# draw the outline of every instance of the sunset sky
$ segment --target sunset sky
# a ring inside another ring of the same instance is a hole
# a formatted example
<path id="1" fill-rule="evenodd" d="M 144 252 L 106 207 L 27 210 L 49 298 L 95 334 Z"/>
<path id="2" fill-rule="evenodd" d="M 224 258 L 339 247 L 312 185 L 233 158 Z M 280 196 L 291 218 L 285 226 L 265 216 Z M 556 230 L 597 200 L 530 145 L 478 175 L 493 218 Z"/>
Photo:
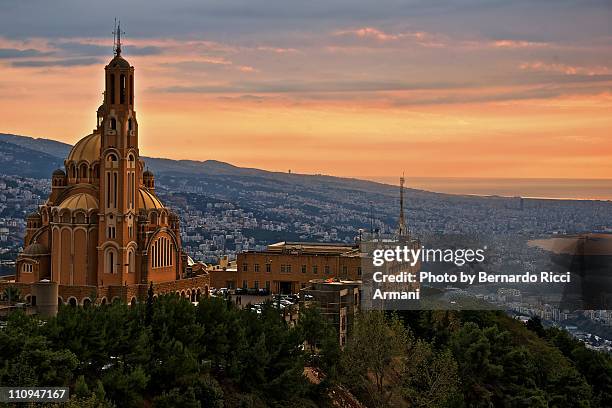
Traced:
<path id="1" fill-rule="evenodd" d="M 102 95 L 104 66 L 112 57 L 113 17 L 119 17 L 125 34 L 123 55 L 136 69 L 136 99 L 142 155 L 197 160 L 217 159 L 237 165 L 275 170 L 381 179 L 404 173 L 411 177 L 612 178 L 612 1 L 406 1 L 372 0 L 256 1 L 38 1 L 6 0 L 0 1 L 0 132 L 50 138 L 71 143 L 92 131 Z"/>

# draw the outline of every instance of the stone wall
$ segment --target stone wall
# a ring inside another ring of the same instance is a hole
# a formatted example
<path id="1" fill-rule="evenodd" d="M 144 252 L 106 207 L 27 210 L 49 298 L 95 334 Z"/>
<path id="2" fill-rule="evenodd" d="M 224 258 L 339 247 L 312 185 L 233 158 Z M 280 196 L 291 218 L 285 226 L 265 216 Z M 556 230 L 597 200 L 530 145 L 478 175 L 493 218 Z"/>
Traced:
<path id="1" fill-rule="evenodd" d="M 145 284 L 133 284 L 135 285 L 117 286 L 105 286 L 97 287 L 95 286 L 59 285 L 58 290 L 58 295 L 62 302 L 68 304 L 72 298 L 74 303 L 75 302 L 81 305 L 88 301 L 92 303 L 101 304 L 110 303 L 114 301 L 119 300 L 126 303 L 130 303 L 134 300 L 138 302 L 146 300 L 149 286 Z M 174 293 L 195 299 L 195 294 L 199 292 L 202 295 L 207 295 L 210 284 L 210 279 L 208 275 L 195 276 L 196 277 L 164 282 L 153 283 L 153 290 L 156 295 Z M 0 294 L 8 287 L 15 287 L 19 289 L 22 297 L 24 299 L 30 296 L 32 292 L 32 285 L 28 283 L 23 283 L 0 281 Z"/>

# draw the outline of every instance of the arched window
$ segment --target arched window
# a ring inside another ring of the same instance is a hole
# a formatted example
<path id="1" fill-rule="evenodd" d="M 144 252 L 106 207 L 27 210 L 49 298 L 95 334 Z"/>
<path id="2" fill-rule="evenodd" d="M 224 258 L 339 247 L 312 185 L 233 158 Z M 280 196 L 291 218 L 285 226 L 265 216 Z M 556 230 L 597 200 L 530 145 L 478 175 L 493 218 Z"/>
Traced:
<path id="1" fill-rule="evenodd" d="M 130 104 L 133 105 L 134 103 L 134 80 L 133 75 L 130 75 Z"/>
<path id="2" fill-rule="evenodd" d="M 117 267 L 116 269 L 117 259 L 117 255 L 114 249 L 110 248 L 109 248 L 106 253 L 106 264 L 105 269 L 106 273 L 110 273 L 112 274 L 116 273 Z"/>
<path id="3" fill-rule="evenodd" d="M 116 130 L 117 128 L 117 122 L 115 118 L 111 118 L 110 123 L 110 129 L 112 130 Z"/>
<path id="4" fill-rule="evenodd" d="M 131 250 L 128 250 L 128 272 L 130 273 L 134 273 L 135 271 L 135 255 L 133 249 L 129 249 Z"/>
<path id="5" fill-rule="evenodd" d="M 126 78 L 124 74 L 120 74 L 120 104 L 124 104 L 126 101 L 126 93 L 127 87 Z"/>
<path id="6" fill-rule="evenodd" d="M 88 168 L 86 164 L 82 164 L 80 167 L 80 175 L 81 179 L 87 179 L 87 170 Z"/>
<path id="7" fill-rule="evenodd" d="M 151 264 L 153 268 L 168 267 L 174 265 L 174 245 L 169 238 L 165 237 L 160 237 L 152 244 L 151 249 Z"/>
<path id="8" fill-rule="evenodd" d="M 131 131 L 132 129 L 132 119 L 130 119 L 132 118 L 128 119 L 128 130 Z"/>
<path id="9" fill-rule="evenodd" d="M 111 74 L 110 77 L 109 84 L 110 90 L 110 94 L 111 104 L 115 104 L 115 78 L 114 74 Z"/>

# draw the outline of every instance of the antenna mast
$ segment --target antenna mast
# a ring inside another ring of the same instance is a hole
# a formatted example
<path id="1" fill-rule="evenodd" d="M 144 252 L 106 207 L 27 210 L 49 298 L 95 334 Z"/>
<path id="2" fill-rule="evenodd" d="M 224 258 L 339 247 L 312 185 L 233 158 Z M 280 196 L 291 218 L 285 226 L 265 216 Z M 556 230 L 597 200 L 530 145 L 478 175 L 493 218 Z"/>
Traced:
<path id="1" fill-rule="evenodd" d="M 120 26 L 120 21 L 117 21 L 117 18 L 115 18 L 115 28 L 113 32 L 113 50 L 116 56 L 120 56 L 121 54 L 121 36 L 122 32 Z"/>

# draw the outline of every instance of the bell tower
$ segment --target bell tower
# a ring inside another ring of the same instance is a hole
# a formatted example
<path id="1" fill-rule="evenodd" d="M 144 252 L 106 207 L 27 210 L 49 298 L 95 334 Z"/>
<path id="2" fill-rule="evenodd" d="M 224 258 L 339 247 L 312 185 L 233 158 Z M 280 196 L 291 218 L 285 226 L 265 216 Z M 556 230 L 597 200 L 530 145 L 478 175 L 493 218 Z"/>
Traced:
<path id="1" fill-rule="evenodd" d="M 115 284 L 124 285 L 136 282 L 135 273 L 129 273 L 129 253 L 136 248 L 136 214 L 138 207 L 138 190 L 140 185 L 141 175 L 138 145 L 138 128 L 134 106 L 134 67 L 122 57 L 121 28 L 119 22 L 114 31 L 114 57 L 105 68 L 105 84 L 104 101 L 98 112 L 98 127 L 96 131 L 101 134 L 100 161 L 100 206 L 99 239 L 99 271 L 98 275 L 101 285 Z"/>

